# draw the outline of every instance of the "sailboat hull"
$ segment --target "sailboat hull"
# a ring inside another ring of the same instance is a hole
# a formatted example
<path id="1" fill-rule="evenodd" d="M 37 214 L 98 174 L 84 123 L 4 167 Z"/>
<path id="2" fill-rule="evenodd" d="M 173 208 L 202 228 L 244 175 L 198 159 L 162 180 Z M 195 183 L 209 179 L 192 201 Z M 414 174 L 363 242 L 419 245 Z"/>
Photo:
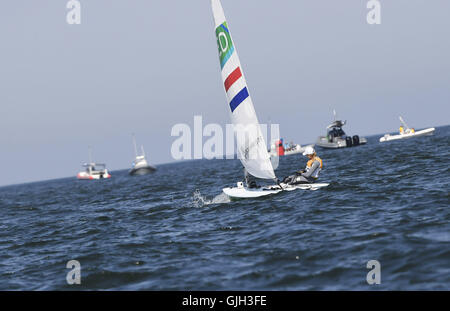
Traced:
<path id="1" fill-rule="evenodd" d="M 303 190 L 309 190 L 314 191 L 324 187 L 328 187 L 329 183 L 311 183 L 313 184 L 308 184 L 290 185 L 282 184 L 283 189 L 280 188 L 280 186 L 276 185 L 265 187 L 251 189 L 241 186 L 224 188 L 223 192 L 232 199 L 242 199 L 257 198 L 277 194 L 284 191 L 291 191 L 300 189 Z"/>

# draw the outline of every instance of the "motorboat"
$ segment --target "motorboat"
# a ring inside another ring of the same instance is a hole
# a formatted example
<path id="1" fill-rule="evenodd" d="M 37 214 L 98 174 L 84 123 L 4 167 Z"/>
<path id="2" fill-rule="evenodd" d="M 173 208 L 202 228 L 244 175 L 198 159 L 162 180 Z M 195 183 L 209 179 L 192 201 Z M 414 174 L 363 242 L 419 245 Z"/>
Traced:
<path id="1" fill-rule="evenodd" d="M 325 136 L 320 136 L 315 144 L 323 148 L 334 149 L 342 148 L 351 147 L 367 144 L 367 139 L 363 137 L 357 136 L 359 135 L 349 136 L 347 135 L 342 128 L 346 123 L 346 121 L 338 120 L 335 119 L 332 123 L 328 125 L 326 129 L 328 134 Z"/>
<path id="2" fill-rule="evenodd" d="M 139 155 L 137 151 L 136 141 L 134 135 L 133 136 L 133 140 L 135 152 L 135 159 L 132 163 L 132 167 L 129 172 L 130 175 L 145 175 L 153 172 L 157 169 L 153 166 L 149 165 L 147 161 L 145 156 L 145 152 L 143 146 L 141 146 L 141 154 Z"/>
<path id="3" fill-rule="evenodd" d="M 277 140 L 273 140 L 271 144 L 271 147 L 269 151 L 270 156 L 284 156 L 297 154 L 305 152 L 305 148 L 309 146 L 314 147 L 314 144 L 306 146 L 301 146 L 300 144 L 296 144 L 292 142 L 286 145 L 283 143 L 283 139 L 279 139 Z"/>
<path id="4" fill-rule="evenodd" d="M 88 147 L 89 153 L 89 163 L 87 163 L 83 164 L 84 170 L 80 172 L 77 174 L 77 178 L 81 180 L 94 180 L 107 178 L 111 178 L 111 176 L 106 168 L 106 165 L 101 163 L 94 163 L 92 160 L 91 146 Z"/>
<path id="5" fill-rule="evenodd" d="M 77 178 L 81 180 L 94 180 L 106 178 L 111 178 L 111 175 L 109 174 L 105 164 L 97 163 L 86 163 L 82 165 L 85 169 L 86 170 L 80 172 L 77 174 Z"/>
<path id="6" fill-rule="evenodd" d="M 148 164 L 145 158 L 145 155 L 138 155 L 132 163 L 132 167 L 130 171 L 129 172 L 130 175 L 145 175 L 153 172 L 157 170 L 156 169 L 155 167 Z"/>
<path id="7" fill-rule="evenodd" d="M 435 128 L 429 128 L 417 131 L 413 128 L 410 128 L 406 123 L 401 116 L 399 118 L 402 125 L 400 126 L 399 130 L 399 134 L 386 134 L 378 140 L 381 142 L 384 142 L 403 139 L 411 138 L 416 137 L 431 135 L 435 132 Z"/>

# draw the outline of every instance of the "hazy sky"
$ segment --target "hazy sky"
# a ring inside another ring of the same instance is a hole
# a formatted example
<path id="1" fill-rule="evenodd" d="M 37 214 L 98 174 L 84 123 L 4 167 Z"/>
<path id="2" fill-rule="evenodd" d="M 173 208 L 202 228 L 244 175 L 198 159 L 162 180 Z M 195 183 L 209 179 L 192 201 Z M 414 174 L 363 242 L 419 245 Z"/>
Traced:
<path id="1" fill-rule="evenodd" d="M 150 162 L 155 164 L 173 161 L 170 154 L 172 126 L 177 123 L 193 124 L 193 115 L 202 115 L 205 123 L 229 123 L 229 114 L 220 73 L 210 0 L 81 0 L 81 25 L 67 25 L 66 20 L 66 0 L 2 0 L 0 8 L 0 185 L 76 175 L 82 163 L 88 160 L 88 145 L 92 145 L 94 160 L 107 163 L 109 169 L 129 168 L 134 154 L 130 133 L 135 132 L 139 144 L 144 144 Z M 450 124 L 450 0 L 382 0 L 381 25 L 368 25 L 366 19 L 366 0 L 222 0 L 223 5 L 260 122 L 279 123 L 282 137 L 302 144 L 315 141 L 332 118 L 332 108 L 336 109 L 339 117 L 348 120 L 346 129 L 349 134 L 370 135 L 398 130 L 398 115 L 402 115 L 408 123 L 416 128 Z"/>

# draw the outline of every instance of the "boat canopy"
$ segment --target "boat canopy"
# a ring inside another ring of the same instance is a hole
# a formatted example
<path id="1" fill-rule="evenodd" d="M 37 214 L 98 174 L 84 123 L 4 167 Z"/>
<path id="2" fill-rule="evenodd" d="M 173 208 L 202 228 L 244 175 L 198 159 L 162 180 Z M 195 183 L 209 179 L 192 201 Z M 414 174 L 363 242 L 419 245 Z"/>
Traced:
<path id="1" fill-rule="evenodd" d="M 327 136 L 332 137 L 341 137 L 346 136 L 346 134 L 341 127 L 334 127 L 327 130 Z"/>
<path id="2" fill-rule="evenodd" d="M 95 167 L 106 168 L 106 164 L 100 163 L 86 163 L 82 165 L 84 166 L 82 167 Z"/>
<path id="3" fill-rule="evenodd" d="M 346 123 L 346 121 L 336 120 L 337 121 L 333 121 L 329 126 L 328 124 L 327 129 L 336 128 L 334 127 L 339 127 L 339 128 L 345 125 Z"/>

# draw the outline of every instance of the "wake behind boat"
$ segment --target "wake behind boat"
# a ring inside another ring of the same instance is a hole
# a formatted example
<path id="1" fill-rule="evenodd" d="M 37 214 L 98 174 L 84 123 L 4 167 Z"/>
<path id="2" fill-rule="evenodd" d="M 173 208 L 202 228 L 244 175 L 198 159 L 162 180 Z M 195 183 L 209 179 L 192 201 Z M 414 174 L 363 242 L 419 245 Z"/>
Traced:
<path id="1" fill-rule="evenodd" d="M 406 123 L 400 115 L 399 119 L 402 124 L 399 129 L 399 134 L 396 135 L 386 134 L 378 140 L 381 142 L 384 142 L 403 139 L 411 138 L 416 137 L 431 135 L 435 132 L 435 128 L 429 128 L 417 131 L 416 132 L 414 128 L 410 128 Z"/>
<path id="2" fill-rule="evenodd" d="M 211 0 L 212 7 L 214 18 L 222 77 L 229 106 L 231 110 L 231 118 L 235 129 L 237 144 L 237 154 L 245 169 L 248 174 L 254 177 L 264 179 L 276 180 L 276 178 L 267 148 L 246 83 L 241 66 L 220 1 L 221 0 Z M 246 187 L 242 182 L 238 182 L 236 187 L 230 187 L 222 189 L 224 193 L 233 198 L 254 198 L 278 193 L 288 189 L 278 184 L 269 187 L 257 188 L 255 189 Z M 289 187 L 290 190 L 302 189 L 312 190 L 313 184 L 307 184 L 296 187 Z"/>

